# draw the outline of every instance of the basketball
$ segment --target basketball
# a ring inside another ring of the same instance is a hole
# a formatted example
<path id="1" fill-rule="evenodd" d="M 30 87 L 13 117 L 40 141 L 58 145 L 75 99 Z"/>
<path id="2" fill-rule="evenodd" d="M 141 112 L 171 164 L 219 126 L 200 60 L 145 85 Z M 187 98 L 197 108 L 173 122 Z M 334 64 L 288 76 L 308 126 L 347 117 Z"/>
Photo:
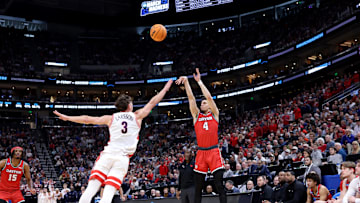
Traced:
<path id="1" fill-rule="evenodd" d="M 151 37 L 154 41 L 159 42 L 163 41 L 166 37 L 167 35 L 167 31 L 165 27 L 161 24 L 156 24 L 152 26 L 150 30 L 150 35 Z"/>

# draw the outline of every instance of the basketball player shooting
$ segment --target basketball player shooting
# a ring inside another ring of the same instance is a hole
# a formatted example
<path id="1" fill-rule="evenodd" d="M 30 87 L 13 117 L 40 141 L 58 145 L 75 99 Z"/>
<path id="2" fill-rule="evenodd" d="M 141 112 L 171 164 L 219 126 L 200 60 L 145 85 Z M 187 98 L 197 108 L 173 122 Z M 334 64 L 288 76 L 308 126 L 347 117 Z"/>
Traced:
<path id="1" fill-rule="evenodd" d="M 20 159 L 23 157 L 24 149 L 18 146 L 11 149 L 11 157 L 0 161 L 1 176 L 0 183 L 0 203 L 6 203 L 10 201 L 13 203 L 25 202 L 24 198 L 20 189 L 20 185 L 21 179 L 24 173 L 29 188 L 32 194 L 36 194 L 36 190 L 33 187 L 33 185 L 30 172 L 30 168 L 28 164 Z"/>
<path id="2" fill-rule="evenodd" d="M 133 105 L 131 97 L 127 95 L 120 95 L 114 104 L 119 112 L 112 115 L 106 115 L 99 117 L 93 117 L 85 115 L 81 116 L 68 116 L 55 111 L 54 112 L 61 120 L 74 122 L 84 124 L 108 125 L 110 137 L 108 143 L 97 159 L 91 172 L 88 185 L 84 193 L 81 197 L 79 203 L 90 203 L 93 197 L 104 183 L 105 186 L 103 196 L 99 203 L 111 203 L 116 190 L 120 189 L 122 181 L 128 170 L 129 162 L 130 157 L 135 153 L 139 137 L 138 135 L 140 131 L 142 121 L 150 112 L 162 99 L 170 88 L 173 81 L 169 80 L 162 90 L 155 96 L 142 108 L 134 112 L 133 111 Z"/>
<path id="3" fill-rule="evenodd" d="M 220 203 L 226 203 L 227 201 L 225 191 L 222 183 L 222 179 L 224 171 L 224 166 L 218 145 L 218 131 L 219 111 L 210 93 L 201 80 L 201 76 L 198 67 L 194 76 L 195 81 L 198 83 L 205 98 L 201 102 L 200 111 L 197 106 L 196 101 L 187 77 L 185 76 L 180 77 L 175 83 L 178 85 L 184 84 L 187 96 L 189 101 L 190 109 L 193 119 L 197 142 L 198 144 L 198 149 L 195 161 L 195 202 L 200 203 L 202 196 L 202 189 L 204 188 L 205 178 L 209 168 L 214 177 L 216 188 L 219 194 Z"/>

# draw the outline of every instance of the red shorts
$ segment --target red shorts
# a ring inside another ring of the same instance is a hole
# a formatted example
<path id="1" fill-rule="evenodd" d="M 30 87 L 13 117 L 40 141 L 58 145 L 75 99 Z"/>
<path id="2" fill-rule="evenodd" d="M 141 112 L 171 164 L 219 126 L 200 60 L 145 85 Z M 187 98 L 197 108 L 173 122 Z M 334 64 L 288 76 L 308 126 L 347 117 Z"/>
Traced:
<path id="1" fill-rule="evenodd" d="M 23 196 L 20 190 L 15 190 L 17 191 L 0 191 L 0 199 L 7 201 L 11 200 L 12 203 L 24 202 L 25 201 Z"/>
<path id="2" fill-rule="evenodd" d="M 211 172 L 211 173 L 224 168 L 224 163 L 223 163 L 220 151 L 218 148 L 213 148 L 215 149 L 205 150 L 198 150 L 197 153 L 195 161 L 195 166 L 194 171 L 199 173 L 206 174 L 207 174 L 209 168 Z"/>

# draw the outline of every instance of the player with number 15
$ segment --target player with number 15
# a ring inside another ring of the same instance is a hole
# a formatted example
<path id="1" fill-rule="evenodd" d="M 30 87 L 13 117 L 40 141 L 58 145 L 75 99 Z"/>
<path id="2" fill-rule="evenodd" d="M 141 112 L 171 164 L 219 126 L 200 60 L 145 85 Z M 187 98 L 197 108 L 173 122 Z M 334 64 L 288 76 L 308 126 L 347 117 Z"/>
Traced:
<path id="1" fill-rule="evenodd" d="M 177 85 L 184 84 L 188 98 L 191 112 L 193 119 L 196 136 L 198 147 L 195 163 L 195 183 L 195 202 L 201 202 L 202 191 L 205 181 L 205 177 L 209 168 L 215 179 L 215 185 L 219 193 L 220 203 L 226 203 L 226 196 L 222 181 L 224 170 L 224 166 L 218 144 L 218 131 L 219 111 L 210 93 L 201 80 L 201 76 L 198 67 L 194 76 L 195 81 L 198 83 L 205 98 L 201 102 L 200 110 L 196 104 L 196 100 L 193 94 L 187 77 L 185 76 L 180 77 L 176 82 Z"/>

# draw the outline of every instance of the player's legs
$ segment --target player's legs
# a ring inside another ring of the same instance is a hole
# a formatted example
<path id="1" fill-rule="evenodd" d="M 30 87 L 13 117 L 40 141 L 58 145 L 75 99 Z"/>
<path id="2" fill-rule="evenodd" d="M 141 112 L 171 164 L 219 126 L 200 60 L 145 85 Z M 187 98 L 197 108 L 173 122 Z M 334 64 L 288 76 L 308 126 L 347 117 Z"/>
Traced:
<path id="1" fill-rule="evenodd" d="M 127 156 L 117 156 L 116 160 L 113 165 L 108 174 L 106 181 L 104 182 L 105 186 L 102 198 L 99 203 L 111 203 L 113 199 L 114 193 L 115 195 L 116 190 L 119 190 L 121 186 L 123 178 L 124 178 L 128 170 L 129 162 L 129 157 Z"/>
<path id="2" fill-rule="evenodd" d="M 101 186 L 105 181 L 109 172 L 110 169 L 113 163 L 113 160 L 111 159 L 111 155 L 105 153 L 101 153 L 99 157 L 97 159 L 94 166 L 90 176 L 88 185 L 84 193 L 81 197 L 79 201 L 79 203 L 90 203 L 92 199 L 96 194 L 99 190 Z"/>
<path id="3" fill-rule="evenodd" d="M 87 187 L 84 193 L 80 198 L 79 203 L 90 203 L 92 199 L 96 194 L 99 190 L 102 184 L 103 183 L 96 179 L 92 179 L 91 181 L 90 179 Z"/>
<path id="4" fill-rule="evenodd" d="M 104 192 L 103 190 L 103 195 L 99 203 L 111 203 L 113 199 L 113 197 L 117 189 L 118 188 L 113 187 L 115 186 L 109 185 L 105 185 Z"/>
<path id="5" fill-rule="evenodd" d="M 14 191 L 11 195 L 11 198 L 8 200 L 11 200 L 12 203 L 24 203 L 25 201 L 21 191 L 19 189 L 18 191 Z"/>
<path id="6" fill-rule="evenodd" d="M 222 180 L 223 178 L 224 169 L 219 169 L 221 170 L 218 170 L 213 173 L 215 181 L 215 186 L 219 194 L 220 203 L 226 203 L 227 201 L 227 199 L 223 184 Z"/>
<path id="7" fill-rule="evenodd" d="M 202 174 L 202 173 L 195 172 L 194 174 L 195 186 L 195 202 L 197 203 L 201 203 L 202 195 L 202 189 L 204 188 L 205 182 L 205 178 L 206 174 Z"/>
<path id="8" fill-rule="evenodd" d="M 203 150 L 198 150 L 196 155 L 195 162 L 195 167 L 194 171 L 195 171 L 194 175 L 195 185 L 195 202 L 198 203 L 198 202 L 201 203 L 202 195 L 202 190 L 204 187 L 205 181 L 205 177 L 208 171 L 208 165 L 206 162 L 207 151 Z"/>
<path id="9" fill-rule="evenodd" d="M 0 191 L 0 203 L 5 203 L 6 202 L 7 203 L 9 201 L 10 197 L 11 197 L 9 192 L 4 191 Z"/>

